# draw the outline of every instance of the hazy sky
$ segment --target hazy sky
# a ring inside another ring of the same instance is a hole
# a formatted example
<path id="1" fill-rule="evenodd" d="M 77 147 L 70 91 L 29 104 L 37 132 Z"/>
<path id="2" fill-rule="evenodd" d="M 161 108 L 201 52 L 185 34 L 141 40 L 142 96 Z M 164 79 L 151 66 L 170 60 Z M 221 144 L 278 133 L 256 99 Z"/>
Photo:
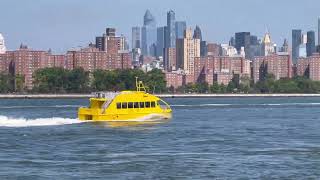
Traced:
<path id="1" fill-rule="evenodd" d="M 244 31 L 248 31 L 261 37 L 265 32 L 267 27 L 271 33 L 271 37 L 276 43 L 283 42 L 284 37 L 290 39 L 291 35 L 291 29 L 296 28 L 300 28 L 304 31 L 313 30 L 317 31 L 317 19 L 320 15 L 320 0 L 0 0 L 1 9 L 0 14 L 0 32 L 4 35 L 8 49 L 17 49 L 22 42 L 34 49 L 39 49 L 46 50 L 50 48 L 55 52 L 63 52 L 73 47 L 84 46 L 89 42 L 94 42 L 94 37 L 103 33 L 106 27 L 115 27 L 119 35 L 123 34 L 131 39 L 131 26 L 142 25 L 143 15 L 148 8 L 156 18 L 159 26 L 165 25 L 166 21 L 166 12 L 171 9 L 175 11 L 177 20 L 186 20 L 188 26 L 200 25 L 204 39 L 211 42 L 226 43 L 235 32 Z"/>

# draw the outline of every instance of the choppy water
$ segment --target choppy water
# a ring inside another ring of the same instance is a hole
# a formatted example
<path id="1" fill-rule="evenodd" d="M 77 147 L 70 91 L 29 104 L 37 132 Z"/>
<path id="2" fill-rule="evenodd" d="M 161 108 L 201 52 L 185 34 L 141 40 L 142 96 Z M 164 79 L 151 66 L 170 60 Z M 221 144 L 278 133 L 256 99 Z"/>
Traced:
<path id="1" fill-rule="evenodd" d="M 167 99 L 174 111 L 173 120 L 160 124 L 150 124 L 141 126 L 115 127 L 108 125 L 85 123 L 80 123 L 76 118 L 77 107 L 86 105 L 88 100 L 0 100 L 0 179 L 128 179 L 320 179 L 320 98 L 225 98 L 197 99 Z"/>

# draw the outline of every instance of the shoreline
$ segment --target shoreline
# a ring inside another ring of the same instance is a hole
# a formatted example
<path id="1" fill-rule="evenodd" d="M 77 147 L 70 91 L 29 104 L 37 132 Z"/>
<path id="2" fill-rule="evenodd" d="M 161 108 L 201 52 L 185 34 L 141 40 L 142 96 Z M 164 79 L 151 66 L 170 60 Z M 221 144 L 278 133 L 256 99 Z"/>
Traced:
<path id="1" fill-rule="evenodd" d="M 320 94 L 161 94 L 157 95 L 158 94 L 155 95 L 161 98 L 239 98 L 258 97 L 320 97 Z M 91 97 L 93 96 L 90 94 L 0 94 L 0 99 L 87 99 Z"/>

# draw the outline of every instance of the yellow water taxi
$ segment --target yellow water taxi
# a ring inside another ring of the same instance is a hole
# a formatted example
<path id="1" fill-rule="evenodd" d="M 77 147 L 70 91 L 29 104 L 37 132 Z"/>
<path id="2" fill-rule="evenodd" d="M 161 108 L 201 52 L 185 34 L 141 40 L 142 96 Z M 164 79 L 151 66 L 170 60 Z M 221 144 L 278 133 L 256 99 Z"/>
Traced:
<path id="1" fill-rule="evenodd" d="M 87 121 L 102 122 L 104 121 L 109 122 L 118 122 L 133 121 L 131 122 L 147 121 L 151 118 L 158 118 L 167 119 L 171 118 L 172 111 L 169 105 L 164 101 L 156 96 L 153 95 L 146 92 L 146 89 L 141 81 L 136 80 L 136 91 L 124 91 L 116 93 L 114 92 L 103 92 L 95 93 L 94 97 L 90 99 L 90 107 L 83 107 L 79 108 L 78 112 L 78 116 L 79 120 Z"/>

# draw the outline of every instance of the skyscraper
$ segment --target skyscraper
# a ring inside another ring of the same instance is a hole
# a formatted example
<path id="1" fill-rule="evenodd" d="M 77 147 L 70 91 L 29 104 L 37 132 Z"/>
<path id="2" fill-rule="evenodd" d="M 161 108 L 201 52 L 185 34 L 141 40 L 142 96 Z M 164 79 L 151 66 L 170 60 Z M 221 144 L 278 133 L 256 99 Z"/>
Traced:
<path id="1" fill-rule="evenodd" d="M 124 49 L 124 47 L 123 45 L 125 41 L 125 37 L 116 37 L 116 29 L 114 28 L 106 28 L 106 30 L 103 36 L 96 37 L 96 42 L 95 47 L 99 49 L 101 51 L 106 51 L 106 52 L 115 54 L 120 50 Z"/>
<path id="2" fill-rule="evenodd" d="M 306 45 L 307 57 L 312 56 L 312 54 L 316 52 L 316 48 L 315 43 L 316 45 L 315 38 L 315 32 L 313 31 L 308 31 L 307 34 L 307 41 Z"/>
<path id="3" fill-rule="evenodd" d="M 184 37 L 184 32 L 186 29 L 186 22 L 184 21 L 177 21 L 175 24 L 176 38 L 179 39 L 183 39 Z"/>
<path id="4" fill-rule="evenodd" d="M 141 28 L 139 27 L 133 27 L 132 30 L 132 49 L 141 48 Z"/>
<path id="5" fill-rule="evenodd" d="M 284 39 L 283 45 L 282 46 L 280 50 L 280 52 L 289 52 L 289 47 L 287 39 Z"/>
<path id="6" fill-rule="evenodd" d="M 195 57 L 200 57 L 200 39 L 194 39 L 192 35 L 192 30 L 193 29 L 189 28 L 185 31 L 185 34 L 184 39 L 177 39 L 176 49 L 177 67 L 182 69 L 186 71 L 184 72 L 187 74 L 194 74 L 194 61 Z"/>
<path id="7" fill-rule="evenodd" d="M 207 43 L 206 41 L 202 41 L 202 32 L 199 26 L 196 26 L 195 30 L 194 31 L 193 38 L 195 39 L 199 39 L 200 41 L 200 53 L 201 57 L 206 56 L 207 52 Z"/>
<path id="8" fill-rule="evenodd" d="M 160 56 L 164 57 L 163 56 L 165 45 L 166 40 L 165 40 L 167 27 L 165 26 L 163 27 L 158 27 L 157 30 L 157 41 L 156 48 L 157 46 L 156 55 L 157 56 L 159 57 Z"/>
<path id="9" fill-rule="evenodd" d="M 0 32 L 0 54 L 4 54 L 6 51 L 5 43 L 4 38 Z"/>
<path id="10" fill-rule="evenodd" d="M 293 64 L 296 64 L 297 62 L 297 60 L 299 56 L 299 47 L 302 41 L 301 37 L 302 35 L 302 31 L 297 29 L 293 29 L 295 30 L 292 30 L 292 60 Z"/>
<path id="11" fill-rule="evenodd" d="M 207 50 L 207 41 L 201 41 L 200 44 L 200 56 L 202 57 L 207 56 L 208 51 Z"/>
<path id="12" fill-rule="evenodd" d="M 143 22 L 144 20 L 144 25 L 141 32 L 142 33 L 141 42 L 142 54 L 145 55 L 154 55 L 149 52 L 149 51 L 152 45 L 156 43 L 157 37 L 156 21 L 154 17 L 149 10 L 147 10 L 144 16 Z"/>
<path id="13" fill-rule="evenodd" d="M 320 47 L 320 16 L 318 19 L 318 44 Z"/>
<path id="14" fill-rule="evenodd" d="M 176 45 L 176 32 L 175 27 L 176 29 L 175 24 L 175 12 L 172 10 L 170 10 L 167 14 L 167 24 L 166 41 L 167 44 L 166 45 L 167 48 L 171 47 L 175 47 Z"/>
<path id="15" fill-rule="evenodd" d="M 96 44 L 95 42 L 96 49 L 97 47 L 100 51 L 104 51 L 105 47 L 104 49 L 105 41 L 105 37 L 101 36 L 97 37 L 96 38 Z"/>
<path id="16" fill-rule="evenodd" d="M 114 28 L 106 28 L 106 36 L 115 37 L 116 35 L 116 29 Z"/>
<path id="17" fill-rule="evenodd" d="M 259 41 L 257 36 L 251 35 L 250 38 L 250 42 L 249 49 L 246 55 L 246 56 L 248 59 L 253 60 L 255 56 L 261 56 L 262 52 L 262 47 Z"/>
<path id="18" fill-rule="evenodd" d="M 202 34 L 201 30 L 199 26 L 196 26 L 195 30 L 194 31 L 193 38 L 196 39 L 200 39 L 201 42 L 202 40 Z"/>
<path id="19" fill-rule="evenodd" d="M 269 32 L 267 32 L 264 37 L 262 43 L 262 52 L 261 50 L 262 56 L 267 56 L 272 54 L 275 53 L 274 45 L 271 40 L 271 36 L 270 36 Z"/>
<path id="20" fill-rule="evenodd" d="M 247 58 L 249 54 L 248 51 L 249 53 L 250 44 L 250 32 L 239 32 L 235 34 L 235 47 L 237 50 L 239 54 L 241 51 L 241 47 L 245 47 L 244 48 L 246 54 L 246 56 Z"/>

